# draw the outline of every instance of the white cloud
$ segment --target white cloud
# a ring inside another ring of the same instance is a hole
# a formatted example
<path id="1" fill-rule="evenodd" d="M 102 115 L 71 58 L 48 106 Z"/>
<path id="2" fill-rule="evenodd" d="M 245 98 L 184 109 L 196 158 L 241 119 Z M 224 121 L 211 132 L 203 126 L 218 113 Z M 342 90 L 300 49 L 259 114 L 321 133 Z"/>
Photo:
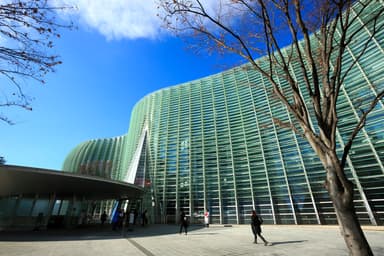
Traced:
<path id="1" fill-rule="evenodd" d="M 154 0 L 56 0 L 55 5 L 60 6 L 65 5 L 76 6 L 75 15 L 79 18 L 80 22 L 98 31 L 108 39 L 117 39 L 126 38 L 130 39 L 143 38 L 154 38 L 160 33 L 161 27 L 161 21 L 157 16 L 157 7 Z"/>
<path id="2" fill-rule="evenodd" d="M 159 0 L 51 0 L 52 5 L 60 6 L 67 5 L 77 7 L 73 12 L 80 23 L 98 31 L 109 40 L 126 38 L 130 39 L 143 38 L 155 38 L 163 32 L 162 25 L 162 21 L 157 15 L 159 10 L 156 3 Z M 228 3 L 229 0 L 204 0 L 203 3 L 209 12 L 213 13 L 220 8 L 224 8 L 229 7 L 222 3 Z M 66 16 L 70 12 L 64 12 Z M 73 20 L 73 14 L 70 14 Z M 74 22 L 78 24 L 76 19 Z"/>

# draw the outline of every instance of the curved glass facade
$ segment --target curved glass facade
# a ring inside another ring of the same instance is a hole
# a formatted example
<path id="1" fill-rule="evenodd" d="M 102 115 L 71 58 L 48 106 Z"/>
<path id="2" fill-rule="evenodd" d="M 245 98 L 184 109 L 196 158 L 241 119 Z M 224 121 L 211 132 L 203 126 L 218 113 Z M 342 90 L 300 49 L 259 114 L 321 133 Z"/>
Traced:
<path id="1" fill-rule="evenodd" d="M 124 155 L 125 136 L 123 136 L 105 139 L 99 139 L 83 142 L 70 152 L 63 165 L 63 170 L 88 175 L 100 176 L 106 178 L 121 180 L 125 177 L 125 173 L 121 170 L 126 170 L 125 165 L 127 161 Z"/>
<path id="2" fill-rule="evenodd" d="M 291 117 L 286 108 L 278 101 L 268 96 L 271 85 L 263 76 L 248 66 L 244 65 L 215 75 L 160 90 L 148 95 L 136 104 L 132 112 L 129 131 L 126 135 L 111 139 L 89 141 L 78 146 L 67 158 L 64 165 L 64 170 L 108 176 L 113 178 L 147 186 L 156 221 L 174 223 L 181 208 L 191 216 L 192 222 L 199 222 L 205 209 L 210 209 L 211 223 L 245 223 L 252 209 L 256 209 L 266 223 L 285 224 L 336 224 L 337 220 L 332 204 L 324 187 L 325 172 L 319 159 L 305 140 L 291 131 L 277 127 L 273 120 L 291 121 Z M 384 102 L 382 99 L 368 118 L 367 123 L 355 140 L 346 167 L 347 176 L 355 183 L 355 205 L 358 216 L 362 224 L 382 225 L 384 217 Z M 341 91 L 338 106 L 339 121 L 337 135 L 341 155 L 343 143 L 357 123 L 360 112 L 377 93 L 384 89 L 384 30 L 380 30 L 363 56 L 350 72 Z M 358 40 L 351 44 L 346 53 L 348 61 L 353 61 L 365 38 L 370 36 L 370 27 L 360 31 Z M 301 80 L 298 64 L 290 67 L 297 72 L 296 79 Z M 383 3 L 376 1 L 371 10 Z"/>

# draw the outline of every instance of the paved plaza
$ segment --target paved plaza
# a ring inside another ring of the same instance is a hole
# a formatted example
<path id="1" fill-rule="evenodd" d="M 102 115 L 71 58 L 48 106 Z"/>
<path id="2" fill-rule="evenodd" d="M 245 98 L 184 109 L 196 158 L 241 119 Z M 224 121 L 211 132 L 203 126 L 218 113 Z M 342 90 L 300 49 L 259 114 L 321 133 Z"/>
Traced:
<path id="1" fill-rule="evenodd" d="M 263 234 L 268 241 L 272 242 L 273 246 L 265 246 L 260 242 L 254 245 L 250 225 L 236 225 L 226 227 L 222 225 L 211 225 L 208 229 L 201 226 L 191 226 L 187 235 L 178 233 L 179 227 L 175 225 L 150 225 L 146 227 L 138 226 L 129 231 L 113 231 L 108 227 L 97 226 L 70 230 L 57 230 L 17 232 L 0 232 L 0 256 L 59 256 L 63 255 L 78 256 L 115 256 L 127 255 L 150 256 L 177 256 L 186 255 L 213 256 L 266 255 L 280 256 L 287 255 L 323 256 L 327 255 L 331 256 L 348 255 L 344 242 L 336 226 L 291 226 L 263 225 Z M 375 255 L 384 255 L 384 227 L 369 227 L 364 228 L 366 236 L 373 250 Z"/>

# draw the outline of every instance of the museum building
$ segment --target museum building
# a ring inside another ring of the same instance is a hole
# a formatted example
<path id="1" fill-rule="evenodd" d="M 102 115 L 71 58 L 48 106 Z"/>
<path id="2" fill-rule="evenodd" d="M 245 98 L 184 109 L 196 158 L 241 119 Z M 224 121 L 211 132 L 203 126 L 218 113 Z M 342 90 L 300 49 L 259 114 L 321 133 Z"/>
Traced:
<path id="1" fill-rule="evenodd" d="M 141 207 L 150 210 L 151 221 L 158 223 L 177 223 L 179 212 L 182 208 L 190 217 L 192 222 L 197 223 L 202 220 L 202 214 L 207 208 L 210 212 L 211 223 L 224 224 L 237 224 L 248 223 L 251 210 L 255 208 L 267 224 L 337 224 L 336 215 L 330 199 L 324 186 L 325 172 L 319 159 L 307 141 L 289 129 L 281 128 L 273 122 L 274 118 L 287 122 L 292 121 L 292 117 L 284 105 L 270 95 L 271 83 L 247 63 L 214 75 L 159 90 L 147 95 L 136 104 L 132 112 L 128 133 L 114 138 L 96 139 L 81 143 L 67 157 L 63 166 L 63 171 L 96 176 L 127 182 L 143 187 L 146 192 Z M 354 204 L 361 224 L 382 225 L 384 219 L 384 102 L 382 99 L 368 117 L 367 122 L 356 138 L 348 157 L 345 170 L 349 178 L 355 185 Z M 357 56 L 366 39 L 371 37 L 371 26 L 360 29 L 355 41 L 348 46 L 344 60 L 347 64 L 357 59 L 356 65 L 349 72 L 340 91 L 337 108 L 338 113 L 337 142 L 340 155 L 345 142 L 358 122 L 361 111 L 367 108 L 368 104 L 384 87 L 384 28 L 376 33 L 362 58 Z M 363 15 L 357 19 L 354 29 L 358 30 L 370 13 L 383 5 L 383 1 L 370 1 L 371 5 Z M 298 62 L 290 65 L 300 85 L 302 75 Z M 268 65 L 266 57 L 256 60 L 263 65 Z M 380 18 L 378 26 L 383 26 L 384 19 Z M 304 98 L 306 93 L 305 88 L 300 88 Z M 287 55 L 290 47 L 283 49 Z M 282 80 L 281 87 L 287 86 Z"/>

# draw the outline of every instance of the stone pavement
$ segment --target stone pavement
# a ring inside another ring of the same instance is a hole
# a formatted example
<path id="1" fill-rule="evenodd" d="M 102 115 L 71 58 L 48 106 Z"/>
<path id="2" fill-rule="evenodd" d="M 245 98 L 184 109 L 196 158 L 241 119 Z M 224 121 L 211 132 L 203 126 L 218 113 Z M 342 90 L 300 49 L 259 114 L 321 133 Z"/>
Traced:
<path id="1" fill-rule="evenodd" d="M 178 233 L 179 227 L 175 225 L 150 225 L 146 227 L 137 226 L 131 231 L 113 231 L 108 227 L 92 227 L 69 230 L 57 230 L 17 232 L 0 232 L 0 256 L 62 256 L 66 255 L 75 256 L 113 256 L 117 255 L 160 256 L 173 256 L 188 255 L 211 256 L 266 255 L 281 256 L 288 255 L 323 256 L 327 255 L 331 256 L 348 255 L 344 242 L 336 226 L 301 226 L 263 225 L 263 234 L 268 241 L 272 242 L 273 246 L 265 246 L 261 243 L 254 244 L 251 230 L 249 225 L 235 225 L 231 227 L 226 227 L 222 225 L 211 225 L 208 229 L 201 226 L 191 226 L 187 235 Z M 384 227 L 364 227 L 366 236 L 375 255 L 384 255 Z"/>

